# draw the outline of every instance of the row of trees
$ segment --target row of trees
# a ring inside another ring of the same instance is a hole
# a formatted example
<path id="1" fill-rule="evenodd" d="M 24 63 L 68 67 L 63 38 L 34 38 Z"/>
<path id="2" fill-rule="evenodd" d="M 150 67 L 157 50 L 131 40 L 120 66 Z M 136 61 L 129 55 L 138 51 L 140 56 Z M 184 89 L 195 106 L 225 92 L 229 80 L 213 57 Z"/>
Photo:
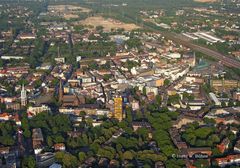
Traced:
<path id="1" fill-rule="evenodd" d="M 174 167 L 179 168 L 183 166 L 184 164 L 185 163 L 181 160 L 173 158 L 172 157 L 173 154 L 177 154 L 178 152 L 178 150 L 174 146 L 168 131 L 172 125 L 172 121 L 177 119 L 177 116 L 180 115 L 176 112 L 171 112 L 166 109 L 161 109 L 157 111 L 156 110 L 152 111 L 149 112 L 151 113 L 147 113 L 146 112 L 148 121 L 149 121 L 154 129 L 153 134 L 153 139 L 157 142 L 157 146 L 159 147 L 161 152 L 165 157 L 164 164 L 165 162 L 166 167 Z"/>
<path id="2" fill-rule="evenodd" d="M 34 44 L 35 46 L 32 52 L 27 60 L 30 65 L 30 66 L 34 68 L 34 67 L 39 66 L 42 61 L 42 57 L 43 57 L 47 49 L 47 43 L 44 41 L 40 39 L 38 39 L 34 41 Z"/>

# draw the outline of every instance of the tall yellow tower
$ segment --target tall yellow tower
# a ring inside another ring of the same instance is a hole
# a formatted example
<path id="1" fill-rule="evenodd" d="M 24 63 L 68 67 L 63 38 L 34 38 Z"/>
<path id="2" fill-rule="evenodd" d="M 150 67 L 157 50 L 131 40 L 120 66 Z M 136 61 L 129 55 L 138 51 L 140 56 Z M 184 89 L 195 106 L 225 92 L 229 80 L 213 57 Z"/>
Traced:
<path id="1" fill-rule="evenodd" d="M 117 97 L 115 98 L 114 99 L 114 118 L 118 119 L 120 121 L 124 120 L 123 119 L 123 101 L 122 97 Z"/>

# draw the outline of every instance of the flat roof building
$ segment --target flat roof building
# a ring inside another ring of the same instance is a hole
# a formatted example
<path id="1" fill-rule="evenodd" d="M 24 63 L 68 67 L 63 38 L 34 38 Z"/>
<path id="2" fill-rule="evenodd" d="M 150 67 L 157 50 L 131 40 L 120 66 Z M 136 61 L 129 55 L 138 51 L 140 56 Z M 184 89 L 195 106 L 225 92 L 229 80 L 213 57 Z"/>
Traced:
<path id="1" fill-rule="evenodd" d="M 217 106 L 221 106 L 221 103 L 214 93 L 210 92 L 212 93 L 209 93 L 209 95 L 211 99 L 215 104 Z"/>

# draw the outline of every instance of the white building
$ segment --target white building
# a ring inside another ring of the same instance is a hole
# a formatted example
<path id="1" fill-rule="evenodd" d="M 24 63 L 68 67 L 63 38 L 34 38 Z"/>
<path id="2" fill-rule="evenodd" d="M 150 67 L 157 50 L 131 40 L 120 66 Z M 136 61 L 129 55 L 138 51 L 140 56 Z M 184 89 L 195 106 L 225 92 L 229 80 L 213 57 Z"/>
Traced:
<path id="1" fill-rule="evenodd" d="M 194 35 L 207 41 L 211 43 L 215 43 L 220 42 L 222 43 L 226 41 L 224 40 L 223 40 L 214 36 L 209 34 L 210 33 L 204 32 L 197 32 L 195 33 L 194 34 Z"/>
<path id="2" fill-rule="evenodd" d="M 148 87 L 147 85 L 146 90 L 146 94 L 151 93 L 149 92 L 153 92 L 155 96 L 158 95 L 158 88 L 156 87 Z"/>
<path id="3" fill-rule="evenodd" d="M 215 104 L 217 106 L 221 106 L 221 103 L 214 93 L 210 92 L 212 93 L 209 93 L 209 95 L 211 99 Z"/>
<path id="4" fill-rule="evenodd" d="M 102 121 L 95 121 L 92 123 L 93 127 L 100 126 L 102 123 Z"/>
<path id="5" fill-rule="evenodd" d="M 177 53 L 171 53 L 167 55 L 167 57 L 173 59 L 177 59 L 181 58 L 181 54 Z"/>
<path id="6" fill-rule="evenodd" d="M 189 108 L 194 111 L 197 110 L 203 109 L 201 108 L 204 107 L 206 104 L 204 101 L 200 100 L 196 100 L 188 102 Z"/>
<path id="7" fill-rule="evenodd" d="M 97 110 L 96 113 L 96 115 L 107 115 L 108 116 L 110 112 L 110 111 L 106 109 L 107 110 L 102 109 L 101 110 Z"/>
<path id="8" fill-rule="evenodd" d="M 24 57 L 22 56 L 1 56 L 1 59 L 7 60 L 16 59 L 17 60 L 24 59 Z"/>
<path id="9" fill-rule="evenodd" d="M 131 103 L 133 111 L 139 110 L 140 109 L 139 102 L 135 100 L 134 99 L 132 103 Z"/>
<path id="10" fill-rule="evenodd" d="M 28 107 L 27 112 L 28 113 L 29 113 L 34 116 L 35 115 L 39 114 L 37 113 L 46 112 L 50 112 L 51 111 L 50 107 L 49 107 L 46 105 L 43 105 L 39 106 L 32 106 Z"/>

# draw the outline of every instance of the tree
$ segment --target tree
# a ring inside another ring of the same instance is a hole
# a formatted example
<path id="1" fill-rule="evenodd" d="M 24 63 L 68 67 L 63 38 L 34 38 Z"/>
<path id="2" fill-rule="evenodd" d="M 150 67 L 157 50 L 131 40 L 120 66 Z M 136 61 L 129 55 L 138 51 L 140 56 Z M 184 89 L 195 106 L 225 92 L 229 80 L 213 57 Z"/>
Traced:
<path id="1" fill-rule="evenodd" d="M 115 143 L 117 144 L 121 144 L 123 148 L 127 150 L 130 149 L 138 149 L 138 139 L 137 139 L 133 137 L 128 138 L 124 137 L 120 136 L 122 137 L 120 137 L 117 139 L 116 139 Z"/>
<path id="2" fill-rule="evenodd" d="M 95 142 L 96 143 L 92 143 L 90 146 L 91 151 L 92 151 L 96 154 L 98 151 L 100 147 L 100 145 L 99 144 Z"/>
<path id="3" fill-rule="evenodd" d="M 209 167 L 209 163 L 207 159 L 199 159 L 194 162 L 194 166 L 196 166 L 198 168 L 208 168 Z"/>
<path id="4" fill-rule="evenodd" d="M 61 143 L 65 142 L 65 140 L 63 136 L 59 135 L 53 135 L 54 141 L 56 143 Z"/>
<path id="5" fill-rule="evenodd" d="M 3 67 L 4 65 L 4 63 L 2 59 L 0 59 L 0 67 Z"/>
<path id="6" fill-rule="evenodd" d="M 207 138 L 208 135 L 209 137 L 209 133 L 210 135 L 213 131 L 213 129 L 211 128 L 205 127 L 203 128 L 199 128 L 196 130 L 195 131 L 195 135 L 200 138 L 203 139 Z"/>
<path id="7" fill-rule="evenodd" d="M 88 138 L 86 134 L 84 132 L 82 135 L 82 141 L 84 145 L 82 146 L 88 146 Z"/>
<path id="8" fill-rule="evenodd" d="M 36 166 L 36 162 L 33 156 L 26 156 L 28 157 L 24 157 L 22 161 L 22 167 L 25 168 L 35 168 Z"/>
<path id="9" fill-rule="evenodd" d="M 110 74 L 104 74 L 103 76 L 103 80 L 105 81 L 109 81 L 107 80 L 111 79 L 112 75 Z"/>
<path id="10" fill-rule="evenodd" d="M 4 135 L 6 136 L 1 136 L 0 139 L 0 143 L 7 146 L 11 146 L 14 145 L 15 141 L 14 141 L 13 137 L 12 137 L 9 135 Z"/>
<path id="11" fill-rule="evenodd" d="M 116 147 L 116 149 L 118 153 L 121 152 L 122 152 L 122 145 L 121 144 L 117 144 Z"/>
<path id="12" fill-rule="evenodd" d="M 128 107 L 126 108 L 127 120 L 129 123 L 132 122 L 132 111 L 131 107 Z"/>
<path id="13" fill-rule="evenodd" d="M 51 145 L 52 142 L 57 143 L 65 142 L 66 141 L 64 137 L 65 137 L 67 132 L 71 130 L 71 122 L 69 116 L 62 114 L 55 115 L 48 113 L 39 113 L 30 120 L 29 121 L 30 128 L 41 128 L 43 132 L 46 136 L 48 145 Z M 25 126 L 23 126 L 23 128 L 24 130 L 29 127 Z M 27 125 L 27 121 L 25 119 L 25 125 Z M 50 137 L 52 138 L 48 138 L 48 136 Z"/>
<path id="14" fill-rule="evenodd" d="M 173 153 L 176 153 L 178 151 L 172 146 L 174 145 L 169 144 L 171 145 L 166 145 L 162 146 L 162 151 L 166 156 L 171 157 Z"/>
<path id="15" fill-rule="evenodd" d="M 102 31 L 104 27 L 102 26 L 96 26 L 96 30 L 98 31 Z"/>
<path id="16" fill-rule="evenodd" d="M 237 101 L 236 105 L 239 106 L 240 106 L 240 101 Z"/>
<path id="17" fill-rule="evenodd" d="M 181 168 L 185 166 L 183 165 L 185 165 L 183 160 L 177 159 L 168 159 L 165 163 L 166 167 L 169 168 Z"/>
<path id="18" fill-rule="evenodd" d="M 81 146 L 78 144 L 78 139 L 80 138 L 68 138 L 67 141 L 67 146 L 70 148 L 76 148 Z"/>
<path id="19" fill-rule="evenodd" d="M 36 80 L 34 83 L 35 87 L 37 88 L 41 86 L 42 82 L 41 80 Z"/>
<path id="20" fill-rule="evenodd" d="M 15 123 L 11 121 L 6 121 L 8 122 L 0 122 L 0 144 L 8 146 L 11 146 L 15 144 L 15 141 L 14 136 L 16 133 L 16 127 Z"/>
<path id="21" fill-rule="evenodd" d="M 47 143 L 49 147 L 52 147 L 53 145 L 53 141 L 51 136 L 47 136 Z"/>
<path id="22" fill-rule="evenodd" d="M 161 105 L 161 100 L 162 102 L 161 97 L 160 95 L 156 95 L 156 99 L 155 97 L 156 101 L 157 106 L 158 105 Z"/>
<path id="23" fill-rule="evenodd" d="M 132 152 L 128 151 L 126 151 L 125 153 L 124 151 L 123 158 L 125 160 L 132 160 L 133 159 L 133 155 Z"/>
<path id="24" fill-rule="evenodd" d="M 80 116 L 82 117 L 86 116 L 86 112 L 84 111 L 80 111 Z"/>
<path id="25" fill-rule="evenodd" d="M 55 158 L 58 162 L 62 162 L 62 160 L 64 156 L 64 152 L 58 152 L 55 154 Z"/>
<path id="26" fill-rule="evenodd" d="M 24 115 L 21 122 L 22 123 L 23 133 L 23 134 L 26 138 L 30 138 L 31 134 L 29 126 L 29 123 L 26 115 Z"/>
<path id="27" fill-rule="evenodd" d="M 137 152 L 136 156 L 137 158 L 146 162 L 147 160 L 147 162 L 151 161 L 152 162 L 163 161 L 167 160 L 166 156 L 165 156 L 161 154 L 154 154 L 156 153 L 152 150 L 145 150 Z"/>
<path id="28" fill-rule="evenodd" d="M 55 155 L 56 160 L 61 163 L 66 167 L 70 168 L 74 168 L 77 167 L 78 163 L 77 157 L 74 156 L 69 153 L 61 152 L 57 152 Z"/>
<path id="29" fill-rule="evenodd" d="M 170 84 L 170 80 L 169 79 L 165 79 L 164 82 L 164 86 L 168 86 Z"/>
<path id="30" fill-rule="evenodd" d="M 214 133 L 216 132 L 216 129 L 212 123 L 212 126 L 204 127 L 200 127 L 199 124 L 191 123 L 193 124 L 188 124 L 188 128 L 187 128 L 184 133 L 183 131 L 182 138 L 186 140 L 185 141 L 193 146 L 203 147 L 206 146 L 213 147 L 215 143 L 216 144 L 220 142 L 220 138 L 218 134 Z"/>
<path id="31" fill-rule="evenodd" d="M 103 148 L 101 148 L 99 149 L 98 154 L 99 156 L 104 157 L 105 157 L 111 160 L 112 159 L 113 159 L 116 153 L 115 149 L 111 147 L 107 146 Z"/>
<path id="32" fill-rule="evenodd" d="M 97 62 L 91 62 L 88 66 L 89 68 L 93 70 L 98 69 L 98 65 Z"/>
<path id="33" fill-rule="evenodd" d="M 147 106 L 147 110 L 149 110 L 151 112 L 155 112 L 159 110 L 159 105 L 154 103 L 149 104 Z"/>
<path id="34" fill-rule="evenodd" d="M 148 136 L 148 132 L 147 128 L 139 128 L 137 131 L 138 136 L 141 137 L 145 142 L 147 140 Z"/>
<path id="35" fill-rule="evenodd" d="M 218 156 L 222 154 L 217 147 L 213 148 L 212 151 L 214 156 Z"/>
<path id="36" fill-rule="evenodd" d="M 216 124 L 216 121 L 214 119 L 205 117 L 204 119 L 203 119 L 206 124 L 214 124 L 212 125 Z"/>
<path id="37" fill-rule="evenodd" d="M 140 48 L 142 44 L 140 39 L 136 38 L 130 38 L 130 39 L 126 41 L 126 43 L 130 49 L 133 48 L 138 48 L 139 49 Z"/>
<path id="38" fill-rule="evenodd" d="M 53 85 L 53 86 L 57 86 L 59 82 L 60 81 L 56 78 L 55 78 L 51 81 Z"/>
<path id="39" fill-rule="evenodd" d="M 79 152 L 78 157 L 81 164 L 86 158 L 87 157 L 85 153 L 83 152 Z"/>
<path id="40" fill-rule="evenodd" d="M 64 156 L 62 161 L 64 165 L 65 166 L 69 168 L 73 168 L 77 167 L 78 163 L 78 161 L 76 157 L 68 153 L 67 152 Z"/>
<path id="41" fill-rule="evenodd" d="M 168 97 L 170 98 L 168 100 L 170 104 L 173 103 L 178 103 L 180 99 L 180 97 L 177 93 L 176 95 L 172 95 Z"/>
<path id="42" fill-rule="evenodd" d="M 4 103 L 0 103 L 0 108 L 3 112 L 3 109 L 5 112 L 6 108 L 6 104 Z"/>
<path id="43" fill-rule="evenodd" d="M 143 87 L 143 95 L 146 95 L 146 87 Z"/>
<path id="44" fill-rule="evenodd" d="M 27 85 L 28 83 L 28 81 L 24 78 L 20 80 L 19 80 L 17 84 L 20 85 Z"/>
<path id="45" fill-rule="evenodd" d="M 123 129 L 127 128 L 128 127 L 128 123 L 126 121 L 122 121 L 118 123 L 118 126 Z"/>
<path id="46" fill-rule="evenodd" d="M 124 68 L 125 66 L 129 71 L 134 67 L 136 67 L 140 65 L 139 62 L 135 61 L 132 61 L 128 59 L 124 64 Z"/>
<path id="47" fill-rule="evenodd" d="M 221 107 L 226 107 L 227 106 L 225 102 L 221 102 Z"/>
<path id="48" fill-rule="evenodd" d="M 231 107 L 235 106 L 235 105 L 233 101 L 229 101 L 228 106 Z"/>
<path id="49" fill-rule="evenodd" d="M 183 95 L 183 99 L 186 99 L 190 101 L 194 100 L 194 95 L 190 94 L 186 92 L 184 92 Z"/>

